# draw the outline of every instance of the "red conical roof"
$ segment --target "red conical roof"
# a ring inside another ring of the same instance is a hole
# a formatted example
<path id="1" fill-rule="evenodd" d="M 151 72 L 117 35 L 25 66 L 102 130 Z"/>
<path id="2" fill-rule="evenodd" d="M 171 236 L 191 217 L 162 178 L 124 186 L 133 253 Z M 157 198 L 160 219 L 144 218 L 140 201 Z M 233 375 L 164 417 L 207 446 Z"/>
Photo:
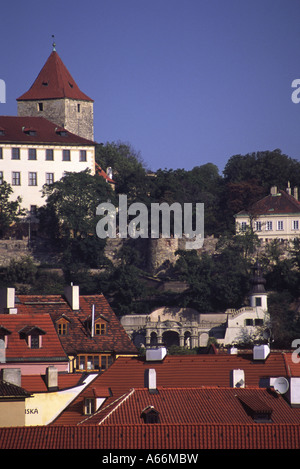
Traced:
<path id="1" fill-rule="evenodd" d="M 18 98 L 17 101 L 30 100 L 40 100 L 66 98 L 88 101 L 94 101 L 80 90 L 69 72 L 55 50 L 53 50 L 45 64 L 34 82 L 30 89 Z"/>

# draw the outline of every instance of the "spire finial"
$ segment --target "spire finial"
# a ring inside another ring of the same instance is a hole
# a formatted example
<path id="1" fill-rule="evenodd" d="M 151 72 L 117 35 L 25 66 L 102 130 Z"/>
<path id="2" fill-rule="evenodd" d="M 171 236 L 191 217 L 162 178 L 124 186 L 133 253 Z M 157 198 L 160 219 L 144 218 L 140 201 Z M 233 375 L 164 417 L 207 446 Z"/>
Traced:
<path id="1" fill-rule="evenodd" d="M 53 41 L 52 45 L 53 49 L 51 50 L 56 51 L 56 44 L 54 39 L 55 37 L 56 36 L 52 35 Z"/>

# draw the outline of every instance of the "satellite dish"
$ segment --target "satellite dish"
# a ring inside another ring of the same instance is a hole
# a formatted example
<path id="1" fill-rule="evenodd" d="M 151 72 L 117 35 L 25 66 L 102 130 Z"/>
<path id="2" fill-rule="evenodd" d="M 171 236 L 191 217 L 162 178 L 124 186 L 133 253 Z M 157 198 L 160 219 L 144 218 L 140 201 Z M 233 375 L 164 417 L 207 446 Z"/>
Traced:
<path id="1" fill-rule="evenodd" d="M 283 377 L 279 377 L 275 379 L 274 384 L 274 388 L 276 392 L 280 394 L 284 394 L 288 391 L 289 387 L 289 383 L 287 379 Z"/>

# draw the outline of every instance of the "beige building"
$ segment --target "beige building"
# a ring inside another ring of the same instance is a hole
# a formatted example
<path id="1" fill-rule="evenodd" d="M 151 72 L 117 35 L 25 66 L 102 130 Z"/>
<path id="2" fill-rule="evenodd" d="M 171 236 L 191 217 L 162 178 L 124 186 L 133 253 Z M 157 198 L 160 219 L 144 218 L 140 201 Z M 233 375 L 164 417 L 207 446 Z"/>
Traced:
<path id="1" fill-rule="evenodd" d="M 230 346 L 250 340 L 259 332 L 269 333 L 270 325 L 267 302 L 267 293 L 264 286 L 265 282 L 262 276 L 259 264 L 254 267 L 254 274 L 252 280 L 252 288 L 249 295 L 249 306 L 245 306 L 238 309 L 230 309 L 220 313 L 202 313 L 190 308 L 160 307 L 148 315 L 126 315 L 121 317 L 121 323 L 132 340 L 137 347 L 146 346 L 146 347 L 164 345 L 168 347 L 174 345 L 187 348 L 207 347 L 210 338 L 216 339 L 218 344 L 224 346 Z"/>
<path id="2" fill-rule="evenodd" d="M 269 242 L 273 240 L 287 241 L 291 241 L 300 236 L 300 203 L 298 200 L 298 190 L 295 188 L 292 196 L 292 190 L 289 183 L 286 191 L 280 190 L 275 186 L 272 187 L 269 195 L 261 199 L 252 206 L 248 211 L 244 210 L 235 215 L 236 227 L 236 233 L 239 234 L 246 231 L 247 227 L 251 227 L 260 240 L 264 242 Z"/>

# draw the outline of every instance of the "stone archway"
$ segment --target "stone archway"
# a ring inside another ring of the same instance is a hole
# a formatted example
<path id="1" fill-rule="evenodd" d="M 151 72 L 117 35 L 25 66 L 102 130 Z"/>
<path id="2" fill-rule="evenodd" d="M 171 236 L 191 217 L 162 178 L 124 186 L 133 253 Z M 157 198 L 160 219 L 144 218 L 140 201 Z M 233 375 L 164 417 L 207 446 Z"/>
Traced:
<path id="1" fill-rule="evenodd" d="M 179 346 L 180 344 L 179 336 L 178 332 L 168 330 L 170 331 L 167 331 L 163 332 L 162 339 L 167 348 L 173 345 Z"/>

